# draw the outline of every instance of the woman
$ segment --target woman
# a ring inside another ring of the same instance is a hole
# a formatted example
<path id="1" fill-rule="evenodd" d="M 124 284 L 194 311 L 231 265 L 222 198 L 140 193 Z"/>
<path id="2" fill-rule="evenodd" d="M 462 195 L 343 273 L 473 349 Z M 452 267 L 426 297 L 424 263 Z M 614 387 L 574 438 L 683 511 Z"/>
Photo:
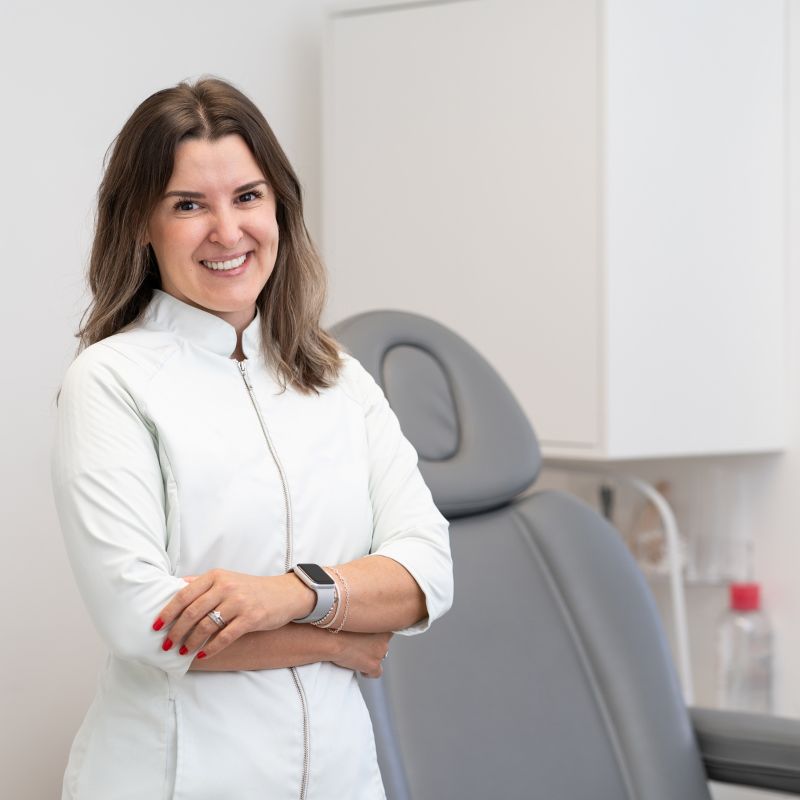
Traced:
<path id="1" fill-rule="evenodd" d="M 452 604 L 452 571 L 446 525 L 417 469 L 416 455 L 372 377 L 318 326 L 325 295 L 325 273 L 304 226 L 299 182 L 266 121 L 250 100 L 223 80 L 207 79 L 157 92 L 138 106 L 116 139 L 98 195 L 98 214 L 89 272 L 93 303 L 80 333 L 82 348 L 63 381 L 52 463 L 54 493 L 72 567 L 84 601 L 110 652 L 98 691 L 71 749 L 62 796 L 74 800 L 308 798 L 371 800 L 384 797 L 369 719 L 355 680 L 356 671 L 377 677 L 392 632 L 422 632 Z"/>

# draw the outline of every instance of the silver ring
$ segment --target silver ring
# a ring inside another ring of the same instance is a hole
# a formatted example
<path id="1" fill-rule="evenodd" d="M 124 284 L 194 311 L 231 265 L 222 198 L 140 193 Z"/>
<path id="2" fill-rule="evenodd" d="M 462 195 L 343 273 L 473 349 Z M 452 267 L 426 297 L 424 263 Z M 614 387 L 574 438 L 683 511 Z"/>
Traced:
<path id="1" fill-rule="evenodd" d="M 206 615 L 220 628 L 225 627 L 226 623 L 222 617 L 217 610 L 212 610 Z"/>
<path id="2" fill-rule="evenodd" d="M 382 658 L 382 661 L 387 659 L 388 655 L 389 655 L 389 651 L 387 650 L 385 654 Z"/>

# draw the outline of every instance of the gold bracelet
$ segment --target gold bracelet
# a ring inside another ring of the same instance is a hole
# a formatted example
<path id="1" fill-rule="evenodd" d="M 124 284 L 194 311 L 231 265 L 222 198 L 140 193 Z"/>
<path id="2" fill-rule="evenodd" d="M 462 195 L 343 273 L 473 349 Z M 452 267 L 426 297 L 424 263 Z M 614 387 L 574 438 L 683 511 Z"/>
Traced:
<path id="1" fill-rule="evenodd" d="M 346 623 L 348 615 L 350 602 L 350 596 L 349 587 L 347 582 L 339 571 L 336 568 L 332 567 L 330 569 L 341 582 L 344 588 L 345 599 L 344 604 L 344 611 L 342 620 L 339 626 L 334 630 L 329 629 L 330 633 L 336 634 L 340 632 Z"/>

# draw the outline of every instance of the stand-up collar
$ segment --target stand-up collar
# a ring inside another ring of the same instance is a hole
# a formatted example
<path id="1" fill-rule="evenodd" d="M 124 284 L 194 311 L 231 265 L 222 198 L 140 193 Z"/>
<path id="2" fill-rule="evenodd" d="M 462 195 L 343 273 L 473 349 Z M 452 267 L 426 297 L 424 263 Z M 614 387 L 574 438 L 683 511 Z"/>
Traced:
<path id="1" fill-rule="evenodd" d="M 201 347 L 223 356 L 231 357 L 236 348 L 237 338 L 236 329 L 226 321 L 207 311 L 188 304 L 160 289 L 154 289 L 152 298 L 144 314 L 143 327 L 169 331 Z M 260 312 L 257 307 L 255 317 L 244 330 L 242 336 L 242 347 L 246 358 L 255 358 L 261 351 L 261 341 Z"/>

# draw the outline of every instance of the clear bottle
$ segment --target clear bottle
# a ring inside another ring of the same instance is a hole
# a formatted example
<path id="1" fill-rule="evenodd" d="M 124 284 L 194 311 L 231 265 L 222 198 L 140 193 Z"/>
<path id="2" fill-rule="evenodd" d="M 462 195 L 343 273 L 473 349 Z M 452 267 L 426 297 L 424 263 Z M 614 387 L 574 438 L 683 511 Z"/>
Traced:
<path id="1" fill-rule="evenodd" d="M 718 660 L 717 667 L 718 707 L 725 709 L 769 714 L 773 711 L 772 682 L 772 633 L 770 623 L 760 606 L 760 586 L 756 583 L 735 583 L 730 585 L 730 608 L 722 617 L 718 626 L 717 647 Z"/>

